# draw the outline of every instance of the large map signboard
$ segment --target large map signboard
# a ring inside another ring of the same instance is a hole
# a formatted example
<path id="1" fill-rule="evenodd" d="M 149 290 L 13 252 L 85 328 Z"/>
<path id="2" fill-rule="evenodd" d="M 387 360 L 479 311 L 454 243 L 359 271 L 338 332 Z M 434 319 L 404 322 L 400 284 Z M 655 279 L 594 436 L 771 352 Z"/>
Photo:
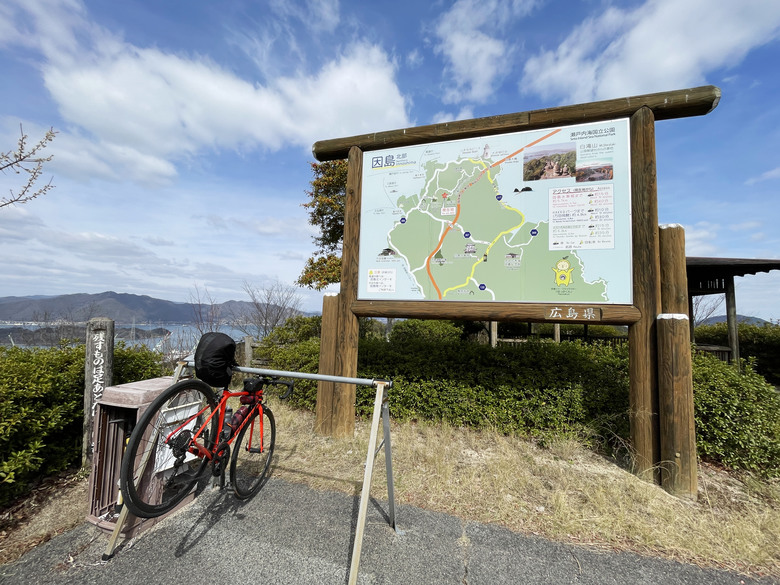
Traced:
<path id="1" fill-rule="evenodd" d="M 549 303 L 632 304 L 631 196 L 628 119 L 616 120 L 367 152 L 363 164 L 358 291 L 359 300 L 418 301 L 483 301 Z"/>

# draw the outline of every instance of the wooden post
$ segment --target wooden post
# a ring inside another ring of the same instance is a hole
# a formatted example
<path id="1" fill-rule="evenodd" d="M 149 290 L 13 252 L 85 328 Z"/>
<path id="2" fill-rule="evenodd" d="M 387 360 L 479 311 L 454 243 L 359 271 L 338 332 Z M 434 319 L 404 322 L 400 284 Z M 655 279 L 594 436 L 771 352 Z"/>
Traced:
<path id="1" fill-rule="evenodd" d="M 659 244 L 661 263 L 662 314 L 658 319 L 658 338 L 659 350 L 658 359 L 661 484 L 666 490 L 675 495 L 696 500 L 698 491 L 692 373 L 689 303 L 685 257 L 685 236 L 683 226 L 672 224 L 659 227 Z"/>
<path id="2" fill-rule="evenodd" d="M 678 224 L 666 224 L 659 227 L 660 278 L 661 282 L 661 302 L 662 312 L 683 314 L 689 316 L 689 304 L 685 250 L 685 235 L 684 228 Z"/>
<path id="3" fill-rule="evenodd" d="M 728 333 L 728 341 L 731 351 L 730 357 L 732 363 L 739 365 L 740 353 L 739 348 L 738 325 L 738 320 L 736 306 L 735 289 L 733 276 L 726 277 L 726 291 L 725 295 Z"/>
<path id="4" fill-rule="evenodd" d="M 352 147 L 349 152 L 342 259 L 341 289 L 339 295 L 338 327 L 335 360 L 336 375 L 346 377 L 355 377 L 357 372 L 358 336 L 359 338 L 358 319 L 352 311 L 352 304 L 357 299 L 358 277 L 358 266 L 363 153 L 358 147 Z M 337 437 L 352 437 L 355 426 L 355 412 L 356 388 L 354 384 L 336 383 L 333 407 L 333 423 L 331 434 Z"/>
<path id="5" fill-rule="evenodd" d="M 656 331 L 656 319 L 661 305 L 660 290 L 656 169 L 654 119 L 653 113 L 648 107 L 641 107 L 630 119 L 631 146 L 633 238 L 633 294 L 634 304 L 642 314 L 638 321 L 629 326 L 629 366 L 630 374 L 629 393 L 631 437 L 636 460 L 635 471 L 639 477 L 652 481 L 661 479 L 654 470 L 661 454 L 658 433 L 658 405 Z"/>
<path id="6" fill-rule="evenodd" d="M 659 466 L 661 471 L 661 483 L 665 490 L 676 496 L 696 500 L 698 488 L 692 374 L 690 354 L 689 324 L 687 315 L 665 313 L 658 316 L 660 436 L 661 461 Z"/>
<path id="7" fill-rule="evenodd" d="M 322 321 L 321 326 L 321 340 L 319 366 L 319 375 L 335 375 L 336 346 L 339 315 L 339 300 L 337 295 L 331 294 L 323 297 Z M 335 389 L 335 382 L 318 381 L 315 411 L 315 431 L 326 436 L 333 435 L 333 412 Z"/>
<path id="8" fill-rule="evenodd" d="M 243 338 L 244 350 L 244 367 L 252 367 L 253 353 L 253 348 L 252 344 L 253 338 L 250 336 L 246 336 Z"/>
<path id="9" fill-rule="evenodd" d="M 689 294 L 688 299 L 688 311 L 690 331 L 690 339 L 692 344 L 695 343 L 695 330 L 693 302 L 693 295 Z"/>
<path id="10" fill-rule="evenodd" d="M 86 336 L 85 369 L 84 415 L 82 454 L 82 465 L 91 469 L 94 449 L 93 440 L 93 423 L 98 401 L 102 398 L 105 388 L 112 385 L 114 338 L 114 321 L 106 318 L 94 318 L 87 323 Z"/>

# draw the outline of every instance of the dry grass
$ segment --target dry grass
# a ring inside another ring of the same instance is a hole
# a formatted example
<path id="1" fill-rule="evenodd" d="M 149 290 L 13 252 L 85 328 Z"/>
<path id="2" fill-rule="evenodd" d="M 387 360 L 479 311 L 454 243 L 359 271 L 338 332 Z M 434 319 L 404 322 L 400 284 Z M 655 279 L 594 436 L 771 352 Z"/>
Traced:
<path id="1" fill-rule="evenodd" d="M 433 424 L 394 423 L 391 430 L 396 502 L 447 513 L 475 521 L 499 524 L 517 531 L 568 542 L 633 551 L 749 573 L 780 576 L 780 483 L 767 483 L 748 477 L 740 478 L 706 464 L 700 469 L 698 503 L 692 503 L 672 496 L 573 441 L 562 441 L 543 448 L 524 439 Z M 319 488 L 359 494 L 368 444 L 369 422 L 359 422 L 354 439 L 321 438 L 313 432 L 314 417 L 273 404 L 278 424 L 274 476 Z M 377 461 L 372 482 L 372 496 L 383 501 L 388 497 L 382 456 Z"/>
<path id="2" fill-rule="evenodd" d="M 394 477 L 397 502 L 451 514 L 471 520 L 499 524 L 516 531 L 589 546 L 628 550 L 758 575 L 780 576 L 780 484 L 736 476 L 706 465 L 700 469 L 698 503 L 679 500 L 572 441 L 562 441 L 543 448 L 523 439 L 432 424 L 392 423 Z M 277 446 L 272 476 L 318 488 L 339 491 L 355 496 L 360 493 L 369 435 L 369 422 L 359 422 L 354 439 L 324 438 L 313 433 L 314 417 L 274 401 L 272 405 L 277 421 Z M 49 496 L 62 498 L 54 504 L 39 502 L 32 507 L 43 511 L 0 535 L 0 563 L 15 559 L 25 550 L 83 521 L 86 511 L 86 479 L 72 479 L 65 489 L 53 490 Z M 388 497 L 382 457 L 377 459 L 372 484 L 372 496 L 383 502 Z"/>
<path id="3" fill-rule="evenodd" d="M 88 509 L 88 478 L 82 474 L 74 472 L 56 477 L 46 479 L 28 497 L 0 513 L 0 565 L 17 559 L 26 551 L 84 522 Z"/>

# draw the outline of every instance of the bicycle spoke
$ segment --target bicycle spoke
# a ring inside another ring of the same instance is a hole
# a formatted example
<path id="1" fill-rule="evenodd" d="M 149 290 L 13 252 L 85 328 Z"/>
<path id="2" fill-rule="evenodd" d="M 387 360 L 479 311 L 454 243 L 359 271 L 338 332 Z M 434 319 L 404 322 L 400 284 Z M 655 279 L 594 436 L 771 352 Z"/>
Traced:
<path id="1" fill-rule="evenodd" d="M 210 449 L 215 432 L 216 419 L 209 416 L 217 401 L 210 387 L 196 380 L 186 380 L 174 385 L 162 393 L 149 407 L 139 421 L 130 438 L 121 468 L 120 481 L 125 503 L 133 514 L 140 517 L 156 517 L 172 509 L 185 498 L 206 467 L 207 460 L 197 456 L 201 451 Z"/>

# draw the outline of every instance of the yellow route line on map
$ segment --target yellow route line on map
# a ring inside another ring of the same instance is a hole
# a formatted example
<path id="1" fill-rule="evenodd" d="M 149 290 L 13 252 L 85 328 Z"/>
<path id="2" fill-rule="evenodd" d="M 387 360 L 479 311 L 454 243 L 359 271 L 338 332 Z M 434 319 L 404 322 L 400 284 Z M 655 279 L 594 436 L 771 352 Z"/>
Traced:
<path id="1" fill-rule="evenodd" d="M 434 279 L 430 269 L 430 261 L 434 254 L 442 247 L 444 238 L 457 221 L 460 211 L 460 204 L 458 204 L 458 211 L 455 219 L 450 225 L 440 240 L 436 250 L 429 255 L 426 261 L 426 267 L 430 278 L 437 292 L 440 300 L 450 291 L 466 286 L 473 277 L 476 267 L 485 259 L 479 259 L 472 267 L 470 275 L 464 283 L 447 289 L 443 292 L 439 292 L 439 288 Z M 490 174 L 490 169 L 498 166 L 529 148 L 562 131 L 558 128 L 537 139 L 499 160 L 487 167 L 483 161 L 469 158 L 470 161 L 476 164 L 481 164 L 484 168 L 477 180 L 480 178 L 482 174 L 487 173 L 488 179 L 493 184 L 493 180 Z M 518 210 L 505 205 L 504 208 L 514 210 L 523 217 L 523 221 L 518 225 L 499 234 L 491 243 L 484 254 L 486 256 L 495 243 L 504 235 L 512 231 L 521 227 L 525 222 L 524 215 Z"/>
<path id="2" fill-rule="evenodd" d="M 521 223 L 513 227 L 498 234 L 496 238 L 490 243 L 482 258 L 478 259 L 472 266 L 471 271 L 465 282 L 446 289 L 442 292 L 440 298 L 446 296 L 448 292 L 467 286 L 469 282 L 473 277 L 477 266 L 484 261 L 484 256 L 487 256 L 495 243 L 505 235 L 508 234 L 524 225 L 525 221 L 524 215 L 517 209 L 506 207 L 518 213 L 524 219 Z"/>
<path id="3" fill-rule="evenodd" d="M 479 165 L 483 166 L 483 171 L 481 172 L 480 177 L 486 173 L 491 184 L 495 183 L 491 176 L 490 172 L 490 168 L 481 160 L 477 160 L 470 158 L 468 160 L 473 163 Z"/>

